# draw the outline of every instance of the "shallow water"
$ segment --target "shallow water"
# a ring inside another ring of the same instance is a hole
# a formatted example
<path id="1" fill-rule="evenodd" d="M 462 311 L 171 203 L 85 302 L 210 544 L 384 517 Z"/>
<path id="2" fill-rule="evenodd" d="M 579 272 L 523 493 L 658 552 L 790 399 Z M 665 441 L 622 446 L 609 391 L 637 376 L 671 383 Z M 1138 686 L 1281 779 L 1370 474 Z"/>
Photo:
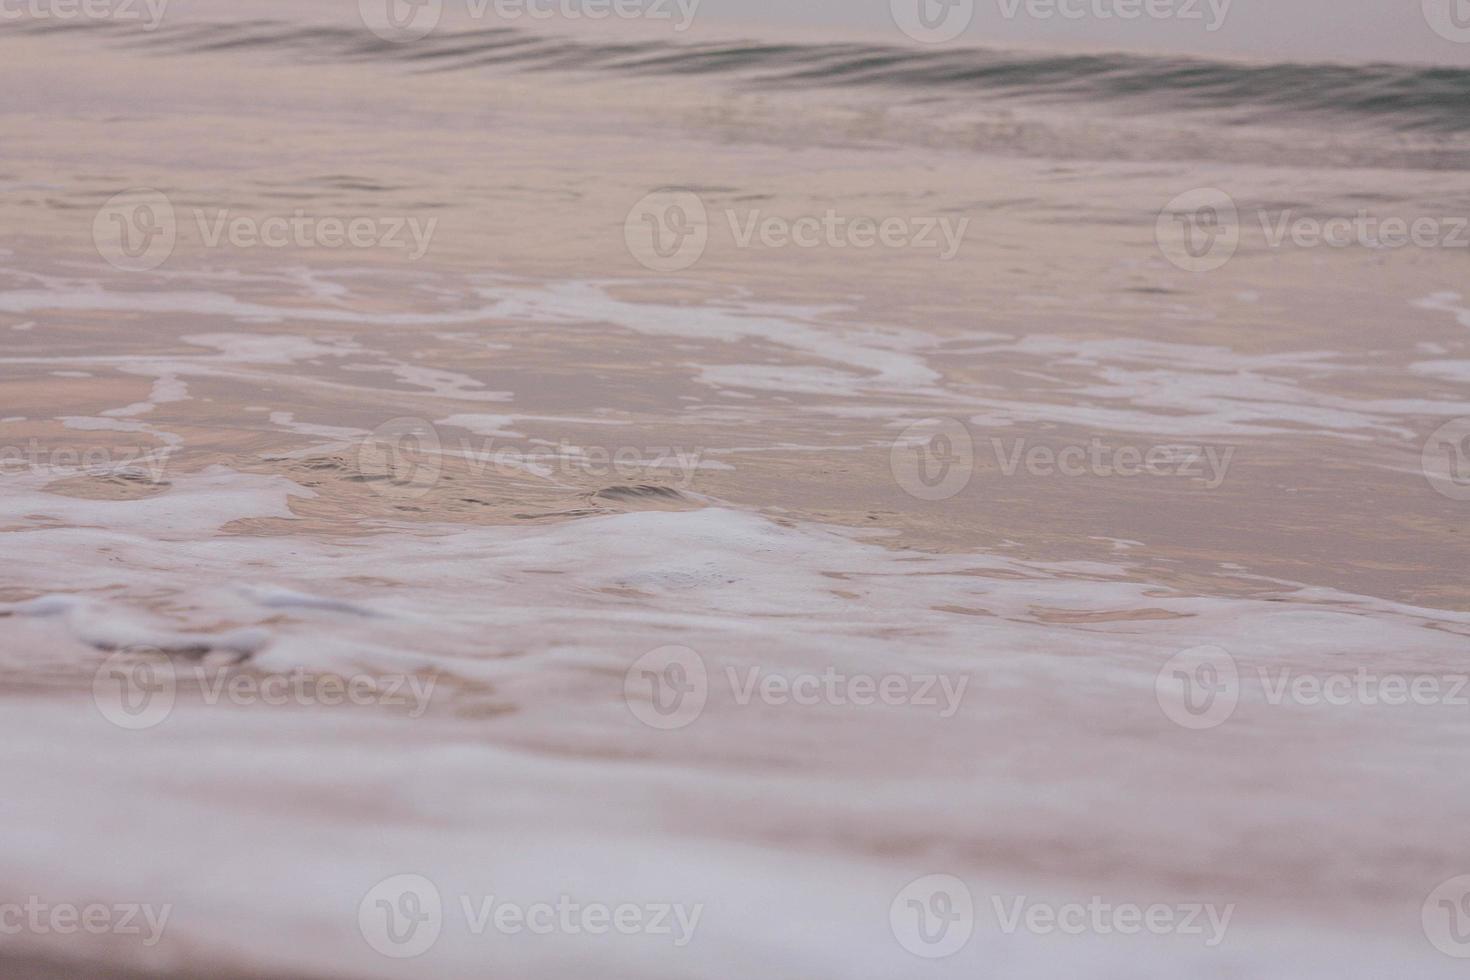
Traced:
<path id="1" fill-rule="evenodd" d="M 19 791 L 0 801 L 0 901 L 168 905 L 160 938 L 28 928 L 0 940 L 17 975 L 524 976 L 1056 976 L 1457 976 L 1431 928 L 1441 883 L 1470 872 L 1458 838 L 1470 798 L 1460 771 L 1470 613 L 1465 534 L 1470 309 L 1455 222 L 1470 210 L 1462 112 L 1442 97 L 1464 74 L 1348 67 L 1337 104 L 1219 95 L 1313 68 L 1212 65 L 1199 90 L 1131 91 L 1179 65 L 1125 58 L 1079 95 L 1031 59 L 989 51 L 893 56 L 857 41 L 825 50 L 756 39 L 445 33 L 395 46 L 321 6 L 256 19 L 199 2 L 147 33 L 120 26 L 6 30 L 0 185 L 0 659 L 4 768 Z M 474 917 L 486 900 L 675 907 L 698 918 L 666 931 L 497 930 Z M 1163 934 L 1005 927 L 1015 903 L 1207 906 L 1229 922 Z M 1271 247 L 1276 221 L 1351 216 L 1437 220 L 1441 247 Z M 1158 230 L 1171 198 L 1219 187 L 1239 212 L 1239 251 L 1210 271 Z M 908 914 L 968 894 L 965 946 L 941 959 Z M 434 896 L 436 940 L 397 942 L 378 911 L 420 913 Z M 647 246 L 701 208 L 708 217 L 699 254 Z M 898 221 L 904 244 L 864 244 L 861 221 Z M 1046 70 L 1090 79 L 1099 66 L 1063 59 Z M 369 247 L 342 241 L 355 220 L 379 236 Z M 1025 86 L 995 79 L 1027 64 Z"/>

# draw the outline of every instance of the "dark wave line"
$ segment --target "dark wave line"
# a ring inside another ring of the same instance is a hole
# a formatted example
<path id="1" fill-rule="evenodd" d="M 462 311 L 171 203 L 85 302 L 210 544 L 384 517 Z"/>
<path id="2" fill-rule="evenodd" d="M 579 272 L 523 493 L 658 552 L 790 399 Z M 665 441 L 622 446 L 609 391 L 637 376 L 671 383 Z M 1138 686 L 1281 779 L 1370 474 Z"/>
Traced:
<path id="1" fill-rule="evenodd" d="M 783 87 L 884 87 L 911 93 L 1106 107 L 1123 111 L 1210 112 L 1235 123 L 1356 121 L 1406 133 L 1455 134 L 1470 132 L 1470 69 L 1388 64 L 1251 64 L 1128 54 L 1037 54 L 977 48 L 926 51 L 866 44 L 691 43 L 659 42 L 601 43 L 547 36 L 501 27 L 436 35 L 401 45 L 377 38 L 366 30 L 253 21 L 233 24 L 168 25 L 150 34 L 127 33 L 127 44 L 167 51 L 198 53 L 260 49 L 316 60 L 376 60 L 401 63 L 415 70 L 440 72 L 511 66 L 524 70 L 606 71 L 640 75 L 727 75 L 751 85 Z M 16 25 L 37 32 L 59 30 L 55 22 Z"/>

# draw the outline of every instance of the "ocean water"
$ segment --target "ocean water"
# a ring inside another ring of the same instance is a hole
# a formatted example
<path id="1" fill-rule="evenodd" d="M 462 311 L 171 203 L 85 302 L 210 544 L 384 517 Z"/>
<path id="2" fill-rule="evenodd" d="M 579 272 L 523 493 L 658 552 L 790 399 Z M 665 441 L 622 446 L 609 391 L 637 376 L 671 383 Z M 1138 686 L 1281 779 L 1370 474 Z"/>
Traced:
<path id="1" fill-rule="evenodd" d="M 1459 977 L 1470 887 L 1462 742 L 1470 728 L 1466 506 L 1470 498 L 1470 69 L 1422 64 L 1283 62 L 1005 47 L 742 25 L 472 18 L 449 12 L 422 37 L 344 5 L 193 2 L 146 17 L 35 14 L 0 22 L 0 726 L 0 972 L 15 977 L 660 977 Z"/>

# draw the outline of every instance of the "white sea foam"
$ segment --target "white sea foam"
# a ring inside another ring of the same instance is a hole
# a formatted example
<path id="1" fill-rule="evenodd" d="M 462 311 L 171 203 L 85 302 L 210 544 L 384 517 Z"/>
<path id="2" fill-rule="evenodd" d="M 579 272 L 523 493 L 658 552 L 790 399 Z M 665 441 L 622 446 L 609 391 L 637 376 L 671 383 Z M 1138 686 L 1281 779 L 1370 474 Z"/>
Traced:
<path id="1" fill-rule="evenodd" d="M 1414 302 L 1415 307 L 1449 314 L 1455 317 L 1462 326 L 1470 327 L 1470 308 L 1460 304 L 1461 294 L 1453 291 L 1444 291 L 1435 293 Z"/>
<path id="2" fill-rule="evenodd" d="M 788 978 L 1347 980 L 1459 977 L 1461 966 L 1428 946 L 1418 919 L 1427 892 L 1462 867 L 1467 707 L 1271 704 L 1257 670 L 1452 677 L 1465 671 L 1470 615 L 1252 576 L 1256 559 L 1352 562 L 1313 580 L 1381 581 L 1456 603 L 1448 502 L 1421 479 L 1424 420 L 1463 414 L 1464 296 L 1437 292 L 1390 324 L 1361 324 L 1396 284 L 1456 282 L 1440 253 L 1283 256 L 1310 280 L 1284 304 L 1281 276 L 1246 254 L 1212 277 L 1180 277 L 1152 241 L 1157 200 L 1207 176 L 1245 202 L 1291 195 L 1324 214 L 1363 175 L 1284 181 L 1282 169 L 979 159 L 975 147 L 1076 155 L 1070 129 L 924 101 L 875 115 L 868 93 L 809 111 L 775 90 L 720 99 L 660 83 L 626 120 L 583 85 L 570 105 L 550 81 L 411 70 L 481 60 L 452 50 L 464 5 L 419 45 L 371 45 L 355 6 L 280 0 L 175 0 L 153 44 L 113 30 L 7 33 L 25 66 L 46 66 L 48 113 L 18 113 L 9 184 L 26 248 L 6 249 L 0 315 L 0 375 L 15 379 L 21 439 L 110 445 L 154 439 L 170 450 L 166 482 L 0 471 L 0 899 L 172 903 L 165 942 L 147 951 L 127 936 L 4 936 L 1 955 L 193 976 Z M 934 280 L 912 262 L 719 254 L 677 282 L 466 280 L 438 261 L 501 262 L 506 239 L 483 232 L 537 225 L 528 266 L 631 271 L 617 224 L 646 176 L 615 166 L 577 187 L 541 152 L 572 137 L 609 150 L 596 161 L 693 161 L 722 203 L 769 198 L 772 212 L 828 206 L 791 193 L 822 173 L 821 197 L 850 212 L 986 212 L 986 234 Z M 436 210 L 465 219 L 446 249 L 410 271 L 387 262 L 270 269 L 262 252 L 177 253 L 156 273 L 109 274 L 85 241 L 102 182 L 31 165 L 79 94 L 110 128 L 120 179 L 165 186 L 179 206 L 229 193 L 242 207 Z M 944 504 L 903 499 L 884 473 L 895 430 L 936 415 L 1077 439 L 1058 427 L 1238 441 L 1263 478 L 1209 498 L 1208 533 L 1173 514 L 1120 523 L 1112 484 L 1053 484 L 1013 528 L 1018 485 Z M 181 680 L 431 682 L 422 715 L 393 705 L 263 704 L 185 684 L 158 727 L 135 731 L 105 715 L 96 683 L 132 649 L 166 651 Z M 520 438 L 496 458 L 543 477 L 523 515 L 471 465 L 416 502 L 379 497 L 345 451 L 395 418 L 433 421 L 445 454 L 466 455 Z M 612 502 L 558 471 L 585 465 L 606 436 L 630 448 L 685 440 L 742 468 L 710 483 L 761 512 L 686 493 L 677 508 L 573 517 Z M 1086 902 L 1093 894 L 1115 903 L 1214 902 L 1237 912 L 1219 949 L 1189 937 L 1003 935 L 992 901 Z M 651 935 L 468 935 L 460 899 L 491 895 L 508 902 L 682 903 L 702 911 L 688 948 Z M 938 871 L 966 881 L 978 907 L 976 936 L 949 960 L 927 961 L 905 949 L 889 918 L 905 884 Z M 448 913 L 437 945 L 413 961 L 380 957 L 365 941 L 358 914 L 375 883 L 408 872 L 434 881 Z M 1207 643 L 1227 649 L 1241 668 L 1240 705 L 1217 729 L 1185 730 L 1160 705 L 1157 683 L 1175 653 Z M 682 729 L 648 725 L 638 658 L 667 645 L 687 646 L 710 683 L 703 710 Z M 876 680 L 942 678 L 952 703 L 794 703 L 738 694 L 831 674 Z M 238 138 L 184 154 L 194 165 L 156 170 L 180 110 L 213 108 Z M 1389 524 L 1324 530 L 1359 465 L 1393 467 L 1407 478 L 1366 482 Z M 936 553 L 902 548 L 897 534 L 822 525 L 805 516 L 830 509 L 847 521 L 955 532 Z M 304 76 L 261 54 L 281 43 L 356 60 Z M 492 106 L 505 182 L 480 167 L 483 132 L 454 132 Z M 1446 171 L 1392 180 L 1404 200 L 1449 200 Z M 1270 320 L 1320 297 L 1323 317 L 1308 333 Z M 721 285 L 780 272 L 782 303 Z M 788 149 L 714 159 L 756 129 Z M 924 151 L 926 123 L 943 116 L 961 153 Z M 237 111 L 241 89 L 269 108 L 260 141 Z M 214 74 L 222 49 L 184 53 L 219 35 L 250 58 Z M 51 66 L 62 49 L 85 52 L 95 79 Z M 360 178 L 319 176 L 345 146 Z M 1169 154 L 1199 158 L 1199 141 L 1175 131 Z M 1377 286 L 1338 334 L 1322 328 Z M 908 131 L 902 152 L 866 144 Z M 1064 560 L 1068 540 L 1101 561 Z"/>
<path id="3" fill-rule="evenodd" d="M 1417 362 L 1409 366 L 1414 373 L 1432 377 L 1442 378 L 1453 381 L 1470 382 L 1470 360 L 1443 360 L 1424 362 Z"/>
<path id="4" fill-rule="evenodd" d="M 695 380 L 731 396 L 744 389 L 824 398 L 903 397 L 907 405 L 808 404 L 805 411 L 843 416 L 908 417 L 963 415 L 982 426 L 1007 426 L 1023 420 L 1201 439 L 1307 432 L 1360 442 L 1376 438 L 1400 442 L 1417 438 L 1419 417 L 1470 415 L 1470 400 L 1353 397 L 1329 382 L 1381 367 L 1337 353 L 1310 350 L 1243 353 L 1224 347 L 1123 338 L 1089 339 L 1034 333 L 1018 337 L 992 331 L 972 333 L 963 349 L 919 330 L 851 325 L 840 307 L 771 304 L 736 298 L 694 306 L 623 300 L 614 295 L 616 283 L 594 281 L 525 284 L 499 279 L 439 302 L 459 302 L 437 312 L 407 315 L 361 312 L 343 306 L 352 294 L 343 282 L 331 291 L 332 305 L 317 307 L 245 303 L 221 293 L 116 291 L 90 281 L 39 277 L 46 289 L 0 292 L 0 310 L 114 309 L 188 313 L 252 324 L 296 321 L 368 326 L 513 323 L 606 324 L 649 336 L 674 337 L 710 345 L 708 360 L 696 364 Z M 298 367 L 321 358 L 335 359 L 345 372 L 389 375 L 426 396 L 472 402 L 510 402 L 513 392 L 491 390 L 469 375 L 405 362 L 352 341 L 238 331 L 186 334 L 184 342 L 213 349 L 216 356 L 0 358 L 8 364 L 105 365 L 155 378 L 154 393 L 147 401 L 108 410 L 114 416 L 143 414 L 163 398 L 187 397 L 184 379 L 191 376 L 262 381 L 268 368 L 294 364 L 299 370 L 269 375 L 282 384 L 344 393 L 382 389 L 313 376 Z M 1006 383 L 1002 397 L 981 384 L 945 384 L 931 360 L 968 352 L 970 357 L 1005 356 L 1015 362 L 1015 377 L 1035 382 L 1026 397 L 1016 397 L 1017 384 Z M 814 362 L 775 364 L 727 363 L 724 347 L 752 342 L 774 346 Z M 1416 307 L 1467 316 L 1448 291 L 1415 302 Z M 1436 369 L 1420 363 L 1406 370 L 1458 379 L 1452 361 Z M 317 274 L 309 286 L 317 297 L 330 281 Z"/>
<path id="5" fill-rule="evenodd" d="M 436 424 L 466 429 L 474 434 L 487 436 L 522 437 L 525 435 L 510 428 L 515 424 L 516 416 L 506 415 L 466 414 L 457 414 L 437 420 Z"/>
<path id="6" fill-rule="evenodd" d="M 174 376 L 165 372 L 154 381 L 149 397 L 145 401 L 118 408 L 106 410 L 101 414 L 111 417 L 124 417 L 148 414 L 160 405 L 185 401 L 189 399 L 187 384 Z"/>
<path id="7" fill-rule="evenodd" d="M 0 870 L 12 888 L 61 885 L 120 900 L 143 878 L 177 907 L 169 941 L 256 968 L 401 976 L 356 937 L 356 904 L 379 879 L 408 871 L 429 876 L 456 914 L 459 893 L 537 900 L 703 903 L 695 956 L 645 937 L 539 942 L 471 936 L 451 923 L 424 963 L 438 976 L 481 976 L 488 963 L 516 975 L 565 976 L 585 968 L 639 976 L 818 975 L 888 978 L 913 968 L 888 931 L 888 904 L 912 877 L 944 869 L 967 880 L 988 924 L 990 896 L 1105 893 L 1116 901 L 1163 901 L 1244 806 L 1276 830 L 1233 845 L 1246 868 L 1272 861 L 1276 838 L 1289 839 L 1307 893 L 1358 874 L 1395 894 L 1412 892 L 1415 870 L 1391 857 L 1400 835 L 1438 832 L 1465 780 L 1446 769 L 1427 787 L 1398 752 L 1408 731 L 1451 741 L 1467 724 L 1453 709 L 1331 715 L 1269 708 L 1255 687 L 1245 692 L 1238 725 L 1196 738 L 1169 726 L 1154 700 L 1154 675 L 1175 651 L 1219 643 L 1247 664 L 1308 670 L 1370 664 L 1380 671 L 1446 672 L 1462 668 L 1470 617 L 1282 583 L 1261 598 L 1206 597 L 1150 584 L 1121 563 L 1027 562 L 986 554 L 938 555 L 888 549 L 882 537 L 721 509 L 631 513 L 540 527 L 365 524 L 360 538 L 229 534 L 236 520 L 291 517 L 290 500 L 310 493 L 284 480 L 217 469 L 178 476 L 159 497 L 106 503 L 56 496 L 19 481 L 0 500 L 9 574 L 46 595 L 1 609 L 0 670 L 36 664 L 87 676 L 108 650 L 131 643 L 194 655 L 207 648 L 247 656 L 253 671 L 423 672 L 439 678 L 431 713 L 413 724 L 390 712 L 213 710 L 184 699 L 158 731 L 120 733 L 94 714 L 16 701 L 3 714 L 0 756 L 27 791 L 0 798 Z M 1243 904 L 1224 950 L 1096 937 L 1061 947 L 1043 937 L 1004 935 L 986 923 L 965 952 L 930 972 L 966 978 L 1004 961 L 1009 977 L 1045 980 L 1066 956 L 1158 978 L 1206 971 L 1223 956 L 1263 978 L 1373 976 L 1390 961 L 1425 978 L 1452 975 L 1422 949 L 1303 926 L 1291 936 L 1267 931 L 1268 909 L 1292 898 L 1260 893 L 1245 870 L 1238 893 L 1187 897 Z M 966 681 L 968 695 L 947 720 L 920 706 L 740 706 L 727 679 L 755 669 L 788 677 L 832 669 L 875 677 L 941 674 Z M 670 643 L 691 647 L 709 667 L 712 694 L 702 717 L 681 733 L 644 729 L 622 700 L 624 670 L 643 652 Z M 1388 804 L 1356 795 L 1342 768 L 1372 767 L 1379 785 L 1413 785 L 1426 805 L 1420 826 L 1380 824 Z M 1137 733 L 1127 767 L 1112 764 L 1088 733 L 1103 728 Z M 124 851 L 98 838 L 105 861 L 74 851 L 100 805 Z M 1244 744 L 1266 738 L 1278 779 L 1265 781 Z M 1129 798 L 1129 826 L 1109 816 L 1102 790 Z M 1356 812 L 1324 836 L 1319 812 Z M 1186 777 L 1199 785 L 1183 800 L 1169 788 Z M 1017 852 L 1038 869 L 983 856 Z"/>
<path id="8" fill-rule="evenodd" d="M 608 619 L 621 623 L 630 643 L 656 644 L 670 627 L 698 630 L 711 645 L 740 644 L 759 633 L 818 658 L 840 643 L 847 657 L 889 657 L 884 626 L 900 615 L 927 658 L 961 658 L 978 645 L 1077 643 L 1090 648 L 1126 626 L 1091 623 L 1079 631 L 1048 624 L 1036 608 L 1108 613 L 1155 607 L 1176 616 L 1131 641 L 1155 652 L 1228 637 L 1297 651 L 1372 652 L 1390 648 L 1448 655 L 1470 616 L 1396 607 L 1381 601 L 1282 587 L 1294 603 L 1212 599 L 1175 593 L 1128 578 L 1126 567 L 1090 563 L 1022 563 L 992 556 L 940 556 L 894 552 L 850 532 L 782 525 L 727 509 L 630 513 L 547 527 L 483 528 L 416 526 L 350 539 L 291 539 L 218 533 L 240 519 L 291 518 L 290 498 L 312 493 L 281 478 L 237 474 L 216 466 L 201 474 L 179 474 L 165 493 L 139 500 L 99 501 L 57 496 L 13 480 L 0 506 L 11 570 L 37 592 L 78 592 L 122 604 L 157 605 L 164 595 L 187 624 L 221 619 L 250 624 L 250 612 L 229 597 L 232 589 L 270 587 L 250 596 L 321 596 L 313 608 L 353 609 L 430 618 L 440 625 L 438 634 L 419 625 L 400 635 L 376 625 L 362 638 L 457 658 L 489 657 L 504 649 L 551 649 L 561 641 L 541 628 L 549 618 L 570 621 Z M 942 605 L 985 609 L 984 619 L 936 611 Z M 319 629 L 314 623 L 270 625 L 284 633 Z M 633 608 L 615 593 L 628 588 L 644 594 Z M 85 555 L 105 549 L 107 563 L 86 562 Z M 392 585 L 362 585 L 386 577 Z"/>
<path id="9" fill-rule="evenodd" d="M 122 312 L 177 313 L 222 317 L 254 323 L 318 322 L 381 326 L 405 326 L 476 323 L 497 320 L 542 323 L 603 323 L 653 336 L 671 336 L 730 344 L 745 340 L 759 340 L 860 369 L 866 377 L 862 387 L 899 388 L 912 391 L 931 385 L 939 376 L 915 351 L 934 339 L 917 331 L 894 328 L 846 327 L 823 320 L 842 309 L 736 301 L 694 307 L 625 301 L 611 295 L 612 283 L 577 281 L 530 286 L 501 283 L 479 288 L 473 304 L 435 313 L 411 314 L 364 313 L 339 307 L 272 306 L 242 301 L 221 292 L 116 291 L 94 281 L 48 280 L 49 289 L 0 291 L 0 312 L 111 310 Z M 184 339 L 218 347 L 232 360 L 266 362 L 345 352 L 301 346 L 312 342 L 269 336 L 209 334 Z M 416 384 L 466 397 L 465 382 L 417 366 L 396 365 L 394 372 Z M 468 396 L 493 400 L 491 393 L 472 393 Z"/>

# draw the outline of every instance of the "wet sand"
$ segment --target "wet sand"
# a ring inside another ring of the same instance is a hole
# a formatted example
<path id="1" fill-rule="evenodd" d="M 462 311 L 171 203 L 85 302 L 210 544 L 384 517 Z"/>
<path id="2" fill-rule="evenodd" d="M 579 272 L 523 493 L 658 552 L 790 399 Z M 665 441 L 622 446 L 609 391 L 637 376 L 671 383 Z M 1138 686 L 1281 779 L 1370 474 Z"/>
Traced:
<path id="1" fill-rule="evenodd" d="M 5 938 L 17 975 L 470 976 L 492 969 L 520 976 L 888 976 L 922 969 L 944 976 L 1307 976 L 1450 975 L 1457 964 L 1425 941 L 1420 908 L 1437 884 L 1470 870 L 1457 839 L 1469 796 L 1457 763 L 1465 706 L 1271 704 L 1267 673 L 1458 678 L 1470 646 L 1465 502 L 1436 490 L 1422 463 L 1431 432 L 1470 413 L 1464 250 L 1270 249 L 1254 212 L 1465 214 L 1470 182 L 1462 171 L 1302 163 L 1287 137 L 1254 134 L 1256 160 L 1191 155 L 1188 140 L 1143 160 L 1117 134 L 1052 154 L 923 112 L 880 91 L 766 91 L 714 78 L 596 77 L 558 71 L 423 71 L 397 60 L 200 49 L 102 31 L 6 35 L 5 155 L 0 160 L 0 444 L 38 453 L 0 475 L 0 651 L 9 780 L 28 791 L 0 805 L 6 900 L 172 902 L 173 924 L 156 948 L 119 936 Z M 359 927 L 359 903 L 385 877 L 425 874 L 443 894 L 700 903 L 703 925 L 687 948 L 650 936 L 477 936 L 452 922 L 422 959 L 382 957 Z M 1189 937 L 1012 935 L 988 926 L 992 896 L 1234 905 L 1232 932 L 1217 949 Z M 188 681 L 196 667 L 214 676 L 434 678 L 422 715 L 383 705 L 213 703 Z M 435 226 L 426 249 L 210 246 L 207 233 L 222 208 L 253 221 L 296 213 Z M 959 249 L 741 246 L 750 218 L 967 220 Z M 962 953 L 924 961 L 896 938 L 889 905 L 909 881 L 936 872 L 966 881 L 983 921 Z M 1240 252 L 1207 274 L 1172 265 L 1156 241 L 1157 214 L 1177 193 L 1224 187 L 1245 214 Z M 740 702 L 745 675 L 943 678 L 967 691 L 957 705 Z M 99 259 L 93 221 L 115 193 L 155 188 L 175 211 L 178 241 L 159 268 L 130 272 Z M 1224 649 L 1243 678 L 1232 717 L 1200 731 L 1173 721 L 1156 684 L 1175 654 Z M 645 268 L 629 212 L 667 187 L 693 194 L 709 215 L 708 245 L 689 269 Z M 178 672 L 178 705 L 156 728 L 126 732 L 98 711 L 98 669 L 120 654 Z M 629 684 L 642 657 L 674 645 L 707 675 L 708 704 L 685 726 L 654 728 Z M 939 489 L 914 474 L 937 431 L 950 440 Z M 1119 475 L 1120 452 L 1159 460 L 1152 472 Z"/>

